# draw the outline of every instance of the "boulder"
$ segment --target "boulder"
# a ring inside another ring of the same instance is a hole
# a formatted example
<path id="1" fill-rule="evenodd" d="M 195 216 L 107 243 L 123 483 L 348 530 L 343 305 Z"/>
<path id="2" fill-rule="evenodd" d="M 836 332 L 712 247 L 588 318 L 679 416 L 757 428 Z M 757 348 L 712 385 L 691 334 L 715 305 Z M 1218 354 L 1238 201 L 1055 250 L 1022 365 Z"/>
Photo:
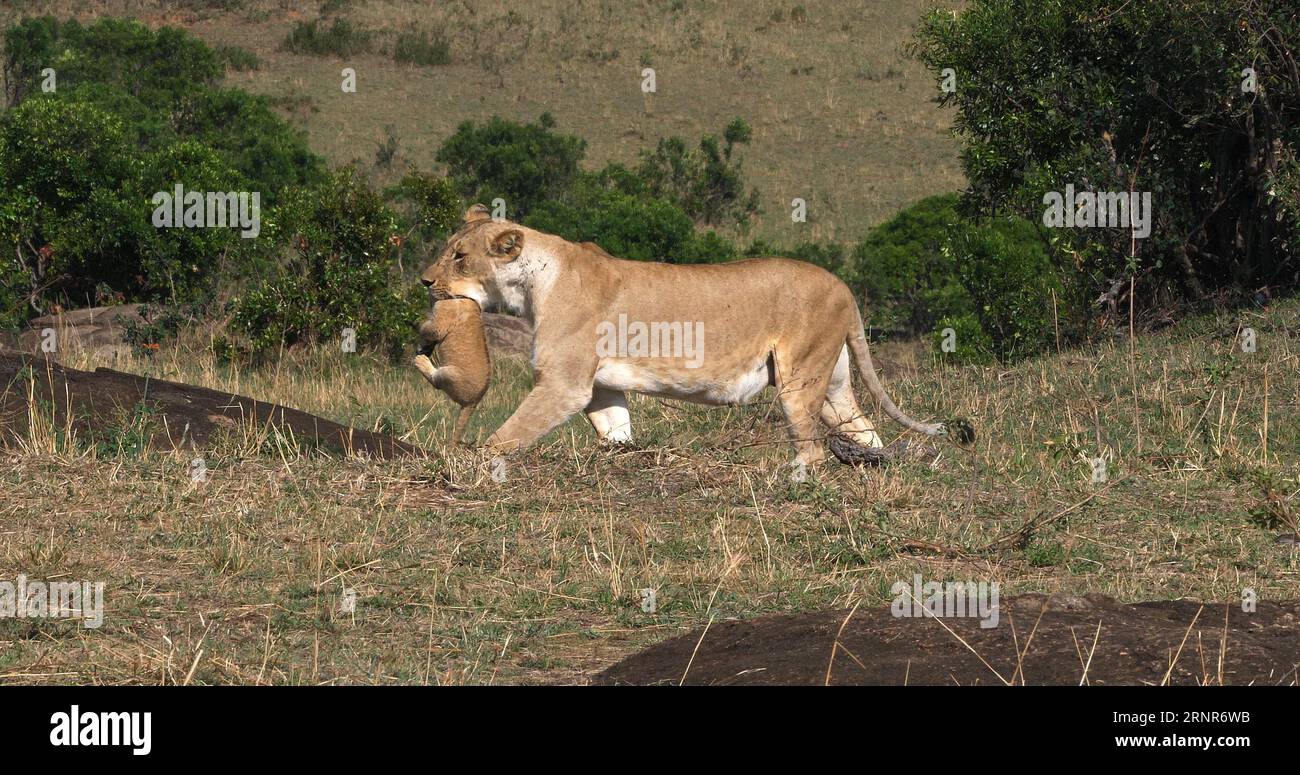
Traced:
<path id="1" fill-rule="evenodd" d="M 492 313 L 484 313 L 482 317 L 488 345 L 493 357 L 514 356 L 531 358 L 532 354 L 533 331 L 527 321 L 508 315 Z"/>
<path id="2" fill-rule="evenodd" d="M 145 322 L 140 313 L 143 304 L 126 304 L 109 307 L 94 307 L 67 311 L 35 318 L 29 321 L 26 329 L 18 334 L 16 348 L 25 353 L 40 353 L 42 344 L 46 337 L 45 330 L 55 331 L 57 352 L 91 351 L 112 361 L 114 356 L 128 352 L 124 344 L 126 326 L 132 323 L 141 324 Z"/>

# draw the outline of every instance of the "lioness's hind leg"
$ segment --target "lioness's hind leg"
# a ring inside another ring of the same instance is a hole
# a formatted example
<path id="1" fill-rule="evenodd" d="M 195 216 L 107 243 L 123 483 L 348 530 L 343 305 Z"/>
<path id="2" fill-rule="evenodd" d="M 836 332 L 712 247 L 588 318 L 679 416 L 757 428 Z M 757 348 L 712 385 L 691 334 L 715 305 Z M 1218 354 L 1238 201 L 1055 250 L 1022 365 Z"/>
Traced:
<path id="1" fill-rule="evenodd" d="M 818 421 L 820 410 L 826 399 L 826 383 L 824 379 L 804 378 L 782 372 L 781 363 L 777 362 L 777 397 L 789 427 L 789 431 L 797 451 L 794 464 L 807 466 L 820 462 L 826 458 L 826 450 L 822 442 L 824 434 Z"/>
<path id="2" fill-rule="evenodd" d="M 587 418 L 601 440 L 616 443 L 626 443 L 631 441 L 632 437 L 630 419 L 625 394 L 620 391 L 596 387 L 593 391 L 592 400 L 584 410 Z"/>
<path id="3" fill-rule="evenodd" d="M 784 390 L 779 389 L 779 400 L 797 451 L 795 464 L 811 465 L 820 462 L 826 458 L 826 451 L 822 441 L 823 433 L 817 420 L 820 408 L 824 401 L 824 393 L 816 390 L 793 388 L 787 385 Z"/>
<path id="4" fill-rule="evenodd" d="M 840 356 L 832 373 L 825 402 L 821 410 L 821 419 L 832 431 L 844 434 L 857 444 L 867 447 L 878 448 L 884 446 L 873 425 L 860 408 L 852 391 L 848 351 L 846 346 Z"/>

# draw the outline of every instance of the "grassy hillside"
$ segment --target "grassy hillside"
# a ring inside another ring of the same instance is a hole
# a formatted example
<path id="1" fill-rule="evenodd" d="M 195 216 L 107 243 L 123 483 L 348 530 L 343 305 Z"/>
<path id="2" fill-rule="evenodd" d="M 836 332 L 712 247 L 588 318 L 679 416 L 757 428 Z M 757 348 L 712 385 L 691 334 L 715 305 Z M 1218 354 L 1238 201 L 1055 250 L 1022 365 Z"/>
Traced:
<path id="1" fill-rule="evenodd" d="M 427 460 L 383 463 L 304 456 L 255 429 L 206 454 L 210 481 L 191 484 L 188 454 L 94 449 L 39 432 L 0 455 L 1 577 L 105 580 L 106 622 L 94 633 L 60 620 L 0 620 L 0 680 L 115 683 L 328 682 L 491 683 L 576 680 L 639 647 L 720 618 L 889 602 L 889 585 L 918 573 L 929 579 L 998 581 L 1004 594 L 1032 591 L 1098 592 L 1124 599 L 1238 600 L 1248 586 L 1264 600 L 1294 597 L 1300 569 L 1296 547 L 1276 539 L 1296 529 L 1300 463 L 1300 302 L 1238 317 L 1196 318 L 1129 344 L 1126 340 L 1004 367 L 948 368 L 911 344 L 878 347 L 887 384 L 901 405 L 919 418 L 968 414 L 981 434 L 973 450 L 947 449 L 939 462 L 860 471 L 829 463 L 804 484 L 791 484 L 780 414 L 768 401 L 728 411 L 638 397 L 631 406 L 639 443 L 630 449 L 601 449 L 582 420 L 574 420 L 507 468 L 502 482 L 477 452 L 445 449 L 450 406 L 413 372 L 353 356 L 319 352 L 285 356 L 276 370 L 244 375 L 216 366 L 198 348 L 170 350 L 117 368 L 237 391 L 402 435 L 431 449 Z M 504 418 L 528 387 L 524 364 L 506 360 L 472 430 L 481 434 Z M 1233 347 L 1239 325 L 1258 332 L 1255 354 Z M 639 589 L 657 589 L 658 612 L 642 613 Z M 1108 482 L 1093 483 L 1091 458 L 1106 457 Z M 338 607 L 347 587 L 358 595 L 354 614 Z"/>
<path id="2" fill-rule="evenodd" d="M 372 33 L 374 52 L 346 58 L 296 55 L 279 49 L 295 22 L 317 18 L 318 2 L 190 0 L 150 3 L 127 0 L 19 0 L 0 9 L 0 22 L 10 23 L 22 15 L 45 13 L 89 19 L 101 14 L 135 17 L 151 25 L 181 25 L 211 43 L 245 47 L 262 61 L 256 70 L 230 73 L 227 83 L 281 99 L 283 110 L 308 131 L 312 147 L 337 164 L 358 158 L 369 165 L 390 133 L 397 141 L 396 172 L 409 162 L 431 169 L 438 146 L 463 121 L 500 116 L 532 120 L 549 110 L 562 130 L 588 140 L 587 166 L 598 167 L 611 160 L 630 161 L 663 136 L 680 135 L 693 142 L 704 133 L 717 133 L 735 116 L 753 124 L 754 142 L 744 149 L 746 178 L 760 190 L 763 212 L 749 233 L 783 245 L 810 240 L 858 241 L 875 224 L 924 195 L 955 190 L 963 185 L 947 115 L 934 104 L 935 82 L 900 49 L 929 0 L 889 3 L 818 0 L 747 0 L 743 4 L 697 0 L 552 0 L 523 4 L 494 0 L 469 4 L 362 0 L 325 2 L 330 20 L 339 16 Z M 449 44 L 450 64 L 436 66 L 398 65 L 391 56 L 399 32 L 420 30 Z M 791 224 L 789 202 L 797 196 L 809 202 L 809 223 Z M 343 66 L 357 70 L 358 92 L 348 95 L 339 88 Z M 643 95 L 640 72 L 648 65 L 657 71 L 657 94 Z"/>

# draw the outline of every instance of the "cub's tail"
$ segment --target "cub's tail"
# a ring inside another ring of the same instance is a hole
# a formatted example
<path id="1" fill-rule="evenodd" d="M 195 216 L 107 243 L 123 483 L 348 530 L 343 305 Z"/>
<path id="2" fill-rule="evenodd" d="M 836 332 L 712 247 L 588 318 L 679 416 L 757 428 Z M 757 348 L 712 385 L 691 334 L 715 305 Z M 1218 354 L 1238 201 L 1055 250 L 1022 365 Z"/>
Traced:
<path id="1" fill-rule="evenodd" d="M 462 444 L 462 439 L 466 428 L 477 407 L 477 403 L 461 406 L 458 411 L 451 438 L 452 444 L 458 446 Z"/>

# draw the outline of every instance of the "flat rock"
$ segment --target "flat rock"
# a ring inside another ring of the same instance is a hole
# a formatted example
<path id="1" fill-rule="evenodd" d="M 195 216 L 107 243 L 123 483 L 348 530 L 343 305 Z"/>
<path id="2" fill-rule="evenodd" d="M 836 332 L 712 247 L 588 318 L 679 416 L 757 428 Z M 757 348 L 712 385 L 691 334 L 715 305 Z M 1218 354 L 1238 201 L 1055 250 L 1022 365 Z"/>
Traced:
<path id="1" fill-rule="evenodd" d="M 149 433 L 153 448 L 203 449 L 219 429 L 237 429 L 243 425 L 272 426 L 300 444 L 339 453 L 387 458 L 420 453 L 419 448 L 383 434 L 351 428 L 298 410 L 222 391 L 99 368 L 92 372 L 68 368 L 49 358 L 0 351 L 0 444 L 10 443 L 28 436 L 29 390 L 34 394 L 40 415 L 55 428 L 64 428 L 71 410 L 71 423 L 78 437 L 89 442 L 114 438 L 142 405 L 149 408 Z"/>

